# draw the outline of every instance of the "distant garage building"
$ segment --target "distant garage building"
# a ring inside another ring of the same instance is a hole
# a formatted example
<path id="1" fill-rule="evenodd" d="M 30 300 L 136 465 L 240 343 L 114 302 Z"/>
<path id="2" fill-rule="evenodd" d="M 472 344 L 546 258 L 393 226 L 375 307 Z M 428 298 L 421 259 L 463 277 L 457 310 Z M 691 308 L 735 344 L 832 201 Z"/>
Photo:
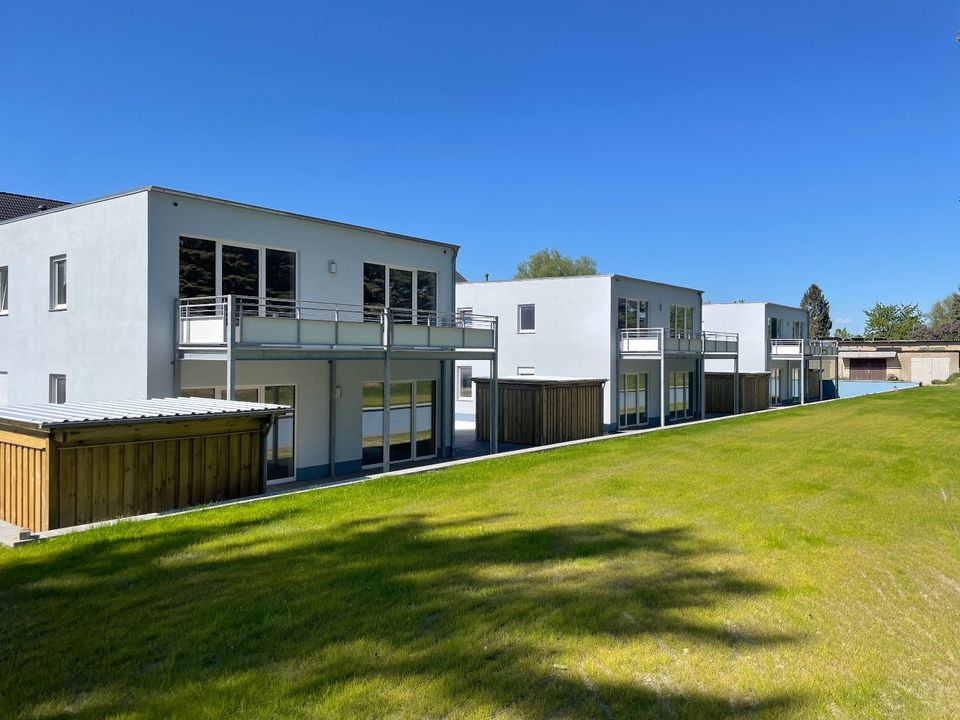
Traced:
<path id="1" fill-rule="evenodd" d="M 498 435 L 501 442 L 536 446 L 600 436 L 604 431 L 603 416 L 605 379 L 590 379 L 559 377 L 519 376 L 498 379 Z M 476 440 L 489 440 L 490 422 L 490 380 L 483 378 L 475 378 L 477 404 L 476 425 Z"/>
<path id="2" fill-rule="evenodd" d="M 123 402 L 79 403 L 0 407 L 0 520 L 37 532 L 259 494 L 264 491 L 265 468 L 270 450 L 266 443 L 276 417 L 290 411 L 285 405 L 182 398 Z"/>
<path id="3" fill-rule="evenodd" d="M 935 380 L 944 380 L 952 374 L 960 371 L 960 341 L 939 342 L 921 341 L 873 341 L 841 341 L 839 352 L 839 376 L 843 380 L 876 381 L 894 380 L 927 384 Z"/>

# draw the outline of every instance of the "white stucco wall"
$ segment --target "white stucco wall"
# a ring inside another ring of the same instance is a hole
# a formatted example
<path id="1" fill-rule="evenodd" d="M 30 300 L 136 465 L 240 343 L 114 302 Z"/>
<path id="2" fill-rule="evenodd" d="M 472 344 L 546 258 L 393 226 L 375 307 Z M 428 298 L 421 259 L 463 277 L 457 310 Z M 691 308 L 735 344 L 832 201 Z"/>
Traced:
<path id="1" fill-rule="evenodd" d="M 9 315 L 0 316 L 0 372 L 7 372 L 9 404 L 47 403 L 49 396 L 49 374 L 65 374 L 67 401 L 88 401 L 147 397 L 148 393 L 147 368 L 147 193 L 138 192 L 78 206 L 68 207 L 0 224 L 0 266 L 9 266 Z M 62 254 L 67 255 L 67 310 L 50 312 L 50 257 Z"/>
<path id="2" fill-rule="evenodd" d="M 771 303 L 758 302 L 754 303 L 716 303 L 703 305 L 703 329 L 708 331 L 735 332 L 739 334 L 739 371 L 743 373 L 769 372 L 770 366 L 768 319 L 774 316 L 782 321 L 782 332 L 785 338 L 792 337 L 791 322 L 798 321 L 802 322 L 801 337 L 808 340 L 808 319 L 806 311 L 800 308 Z M 733 360 L 713 359 L 706 362 L 706 372 L 733 372 Z"/>
<path id="3" fill-rule="evenodd" d="M 615 410 L 618 301 L 621 297 L 648 301 L 648 327 L 668 327 L 671 304 L 694 307 L 694 330 L 701 325 L 701 295 L 697 290 L 651 282 L 619 275 L 598 275 L 589 277 L 555 278 L 468 283 L 457 284 L 457 308 L 471 307 L 475 313 L 496 315 L 500 317 L 498 371 L 502 377 L 516 375 L 519 367 L 532 367 L 537 375 L 606 379 L 604 411 L 604 422 L 609 425 L 616 423 Z M 650 417 L 659 416 L 658 364 L 645 361 L 629 361 L 623 368 L 626 372 L 634 362 L 650 368 Z M 533 303 L 536 307 L 536 333 L 518 332 L 518 305 Z M 475 400 L 457 400 L 457 417 L 466 419 L 475 417 Z M 457 363 L 472 366 L 474 377 L 489 377 L 489 362 Z M 669 370 L 693 369 L 693 362 L 670 361 Z M 634 371 L 644 371 L 637 365 Z"/>

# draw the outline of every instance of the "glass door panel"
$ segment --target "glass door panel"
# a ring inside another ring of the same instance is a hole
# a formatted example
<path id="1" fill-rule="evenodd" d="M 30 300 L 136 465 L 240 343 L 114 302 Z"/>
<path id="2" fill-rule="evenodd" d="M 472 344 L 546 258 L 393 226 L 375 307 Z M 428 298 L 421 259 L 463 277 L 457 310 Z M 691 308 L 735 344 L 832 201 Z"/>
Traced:
<path id="1" fill-rule="evenodd" d="M 258 297 L 260 293 L 260 270 L 259 266 L 260 254 L 259 249 L 236 246 L 223 245 L 221 253 L 222 294 L 251 297 Z"/>
<path id="2" fill-rule="evenodd" d="M 267 437 L 267 481 L 293 478 L 295 474 L 295 414 L 293 410 L 290 413 L 279 417 Z M 295 386 L 267 386 L 264 390 L 264 401 L 268 403 L 279 404 L 295 407 Z"/>
<path id="3" fill-rule="evenodd" d="M 415 450 L 417 459 L 436 455 L 435 423 L 436 419 L 435 404 L 435 381 L 416 381 L 416 410 L 415 414 L 416 432 L 416 441 Z"/>
<path id="4" fill-rule="evenodd" d="M 437 309 L 437 273 L 429 271 L 423 271 L 421 270 L 417 272 L 417 310 L 418 324 L 435 324 L 435 312 Z"/>
<path id="5" fill-rule="evenodd" d="M 390 400 L 390 461 L 394 462 L 412 459 L 412 407 L 411 386 L 410 382 L 391 383 Z"/>
<path id="6" fill-rule="evenodd" d="M 383 464 L 383 425 L 384 395 L 382 382 L 364 382 L 362 390 L 362 463 L 363 467 Z"/>
<path id="7" fill-rule="evenodd" d="M 411 324 L 413 320 L 413 272 L 409 270 L 404 270 L 389 268 L 389 306 L 392 310 L 396 322 L 401 323 Z"/>

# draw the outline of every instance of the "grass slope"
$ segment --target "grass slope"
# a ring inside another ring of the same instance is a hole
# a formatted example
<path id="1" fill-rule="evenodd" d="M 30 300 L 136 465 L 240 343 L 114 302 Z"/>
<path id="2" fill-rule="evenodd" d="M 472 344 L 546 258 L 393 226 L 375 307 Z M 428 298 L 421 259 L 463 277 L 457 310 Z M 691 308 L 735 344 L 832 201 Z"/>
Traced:
<path id="1" fill-rule="evenodd" d="M 253 718 L 358 717 L 444 718 L 955 717 L 960 698 L 960 387 L 938 387 L 867 397 L 488 462 L 145 523 L 129 523 L 0 554 L 0 717 Z"/>

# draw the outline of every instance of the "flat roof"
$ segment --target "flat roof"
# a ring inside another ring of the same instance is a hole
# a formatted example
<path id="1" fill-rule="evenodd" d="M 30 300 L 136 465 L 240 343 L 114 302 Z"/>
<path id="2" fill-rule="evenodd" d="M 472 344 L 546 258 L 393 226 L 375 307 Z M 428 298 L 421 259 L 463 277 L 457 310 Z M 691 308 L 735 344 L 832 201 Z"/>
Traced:
<path id="1" fill-rule="evenodd" d="M 0 423 L 13 423 L 38 429 L 49 429 L 70 426 L 114 424 L 130 421 L 144 422 L 161 421 L 179 418 L 230 417 L 270 414 L 277 414 L 289 410 L 288 406 L 274 404 L 178 397 L 161 399 L 27 405 L 0 407 Z"/>
<path id="2" fill-rule="evenodd" d="M 459 245 L 348 223 L 256 205 L 152 185 L 148 185 L 129 190 L 49 209 L 44 211 L 21 216 L 0 222 L 0 226 L 38 216 L 65 211 L 92 204 L 111 200 L 143 192 L 156 192 L 260 212 L 377 234 L 390 237 L 441 246 L 459 251 Z"/>
<path id="3" fill-rule="evenodd" d="M 527 382 L 537 384 L 555 384 L 588 383 L 607 383 L 607 378 L 592 378 L 561 376 L 550 376 L 523 375 L 519 376 L 504 376 L 498 377 L 498 382 L 520 383 Z M 490 377 L 475 377 L 472 381 L 490 382 Z"/>
<path id="4" fill-rule="evenodd" d="M 486 280 L 458 282 L 457 284 L 474 285 L 484 285 L 498 283 L 515 283 L 554 280 L 584 279 L 601 278 L 619 279 L 633 281 L 696 292 L 702 294 L 704 291 L 700 289 L 668 283 L 616 273 L 596 273 L 589 275 L 562 276 L 531 278 L 511 278 L 496 280 Z"/>
<path id="5" fill-rule="evenodd" d="M 747 301 L 743 302 L 714 302 L 704 303 L 704 307 L 712 305 L 734 306 L 745 305 L 766 305 L 804 312 L 804 309 L 798 306 L 792 306 L 774 302 L 766 301 Z"/>

